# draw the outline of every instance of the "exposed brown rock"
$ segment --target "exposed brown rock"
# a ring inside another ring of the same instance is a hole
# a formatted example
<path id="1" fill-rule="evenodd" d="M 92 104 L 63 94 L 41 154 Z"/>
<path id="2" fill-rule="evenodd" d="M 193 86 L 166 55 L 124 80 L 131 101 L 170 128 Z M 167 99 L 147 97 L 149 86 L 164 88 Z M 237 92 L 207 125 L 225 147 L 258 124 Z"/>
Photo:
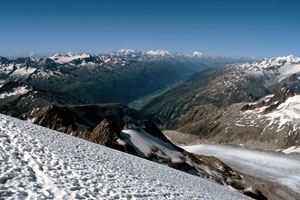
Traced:
<path id="1" fill-rule="evenodd" d="M 107 146 L 109 144 L 113 141 L 116 141 L 118 137 L 120 130 L 118 129 L 119 128 L 106 120 L 108 119 L 104 119 L 101 123 L 94 128 L 88 139 L 88 140 L 96 143 L 99 144 Z"/>
<path id="2" fill-rule="evenodd" d="M 32 118 L 34 123 L 48 128 L 66 133 L 71 135 L 76 136 L 83 138 L 87 137 L 85 135 L 90 131 L 87 129 L 81 128 L 79 124 L 88 128 L 84 121 L 79 118 L 79 117 L 66 107 L 54 105 L 50 105 L 45 107 L 44 108 L 32 113 L 33 114 Z"/>
<path id="3" fill-rule="evenodd" d="M 104 119 L 101 123 L 94 128 L 94 130 L 90 133 L 88 138 L 85 138 L 88 140 L 92 142 L 106 146 L 112 148 L 128 153 L 135 155 L 137 155 L 137 154 L 133 147 L 132 147 L 122 140 L 122 137 L 121 137 L 119 128 L 115 125 L 110 122 L 106 119 Z"/>

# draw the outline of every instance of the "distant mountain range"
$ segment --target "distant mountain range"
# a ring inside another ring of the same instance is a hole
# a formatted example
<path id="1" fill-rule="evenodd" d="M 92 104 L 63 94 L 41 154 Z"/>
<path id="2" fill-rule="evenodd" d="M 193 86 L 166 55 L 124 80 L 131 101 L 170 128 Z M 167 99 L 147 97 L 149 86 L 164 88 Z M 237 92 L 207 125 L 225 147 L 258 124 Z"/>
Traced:
<path id="1" fill-rule="evenodd" d="M 11 81 L 24 83 L 33 86 L 38 89 L 53 92 L 63 92 L 85 103 L 118 103 L 127 104 L 141 97 L 146 96 L 154 92 L 165 88 L 181 80 L 185 80 L 190 75 L 208 68 L 217 66 L 221 64 L 241 61 L 241 59 L 228 58 L 224 57 L 207 57 L 198 52 L 189 55 L 173 53 L 164 50 L 144 52 L 123 49 L 118 52 L 114 52 L 106 54 L 96 55 L 83 54 L 79 55 L 74 55 L 70 53 L 63 55 L 56 54 L 52 56 L 43 58 L 32 58 L 28 57 L 11 60 L 3 57 L 0 58 L 0 85 Z"/>

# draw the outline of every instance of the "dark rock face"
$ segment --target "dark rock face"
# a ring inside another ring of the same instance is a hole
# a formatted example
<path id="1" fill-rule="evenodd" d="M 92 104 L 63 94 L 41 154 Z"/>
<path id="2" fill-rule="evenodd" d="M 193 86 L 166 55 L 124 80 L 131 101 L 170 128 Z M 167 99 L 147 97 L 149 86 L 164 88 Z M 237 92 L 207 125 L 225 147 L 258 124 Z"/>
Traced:
<path id="1" fill-rule="evenodd" d="M 112 148 L 128 153 L 133 155 L 137 155 L 136 151 L 129 145 L 122 140 L 122 138 L 120 134 L 120 129 L 115 125 L 110 122 L 106 119 L 104 119 L 100 124 L 96 126 L 92 132 L 88 134 L 88 136 L 84 139 L 86 139 L 92 142 L 106 146 Z"/>
<path id="2" fill-rule="evenodd" d="M 242 193 L 254 199 L 263 200 L 267 200 L 268 198 L 262 194 L 262 192 L 258 190 L 253 190 L 255 191 L 246 191 Z"/>
<path id="3" fill-rule="evenodd" d="M 120 131 L 118 127 L 109 122 L 105 119 L 102 122 L 94 128 L 88 140 L 105 146 L 109 145 L 112 142 L 117 140 L 118 136 Z"/>
<path id="4" fill-rule="evenodd" d="M 149 119 L 159 123 L 159 121 L 155 119 L 152 115 L 147 115 L 140 111 L 133 109 L 121 104 L 114 104 L 110 103 L 112 104 L 98 104 L 76 105 L 72 105 L 68 106 L 71 110 L 94 127 L 98 125 L 102 120 L 106 119 L 119 127 L 119 129 L 122 129 L 126 123 L 126 122 L 130 120 Z"/>
<path id="5" fill-rule="evenodd" d="M 88 125 L 75 114 L 70 110 L 66 107 L 60 107 L 56 105 L 49 105 L 51 106 L 44 107 L 44 108 L 32 113 L 34 114 L 30 117 L 33 118 L 34 123 L 51 129 L 60 131 L 68 134 L 85 138 L 85 136 L 88 132 L 90 128 Z M 84 127 L 86 128 L 81 128 Z"/>

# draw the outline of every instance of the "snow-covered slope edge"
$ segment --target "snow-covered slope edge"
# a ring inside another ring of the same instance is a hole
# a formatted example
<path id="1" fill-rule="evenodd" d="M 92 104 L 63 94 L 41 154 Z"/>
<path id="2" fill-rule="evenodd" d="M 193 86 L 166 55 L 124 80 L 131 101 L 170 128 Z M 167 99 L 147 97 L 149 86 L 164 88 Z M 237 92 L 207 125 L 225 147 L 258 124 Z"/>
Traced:
<path id="1" fill-rule="evenodd" d="M 56 199 L 85 198 L 93 199 L 106 198 L 153 198 L 160 199 L 175 198 L 216 199 L 247 199 L 247 197 L 207 180 L 194 176 L 142 159 L 132 156 L 92 143 L 48 129 L 6 116 L 0 114 L 0 148 L 1 170 L 0 185 L 1 197 L 6 198 L 10 197 L 19 199 L 28 198 L 38 199 L 46 197 Z"/>

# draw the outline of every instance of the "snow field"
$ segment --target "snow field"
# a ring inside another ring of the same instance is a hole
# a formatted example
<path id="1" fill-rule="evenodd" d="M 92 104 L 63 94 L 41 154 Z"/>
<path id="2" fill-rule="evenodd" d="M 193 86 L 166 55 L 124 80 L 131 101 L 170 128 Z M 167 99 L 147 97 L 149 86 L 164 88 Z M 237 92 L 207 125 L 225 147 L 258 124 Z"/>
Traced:
<path id="1" fill-rule="evenodd" d="M 175 170 L 152 162 L 92 143 L 61 133 L 6 116 L 0 114 L 0 199 L 248 199 L 247 197 L 226 188 L 210 181 Z"/>

